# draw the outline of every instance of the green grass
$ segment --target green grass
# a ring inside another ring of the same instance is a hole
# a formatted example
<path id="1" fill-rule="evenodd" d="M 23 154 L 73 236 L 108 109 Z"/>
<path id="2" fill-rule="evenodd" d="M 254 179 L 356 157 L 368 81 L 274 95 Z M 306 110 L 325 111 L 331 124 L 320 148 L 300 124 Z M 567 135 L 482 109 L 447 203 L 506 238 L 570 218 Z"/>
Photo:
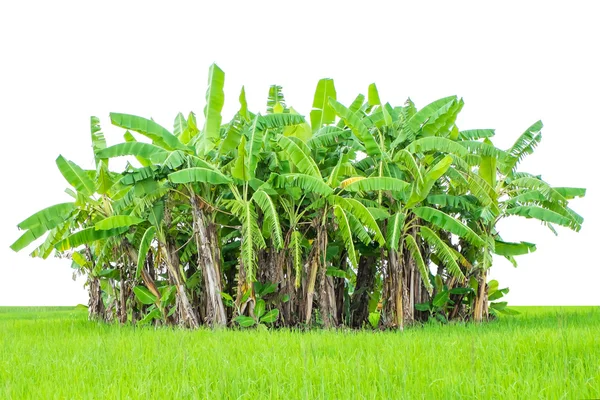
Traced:
<path id="1" fill-rule="evenodd" d="M 331 332 L 317 331 L 301 333 L 286 331 L 191 331 L 111 326 L 87 321 L 85 310 L 59 307 L 36 308 L 0 307 L 0 399 L 48 399 L 150 398 L 154 399 L 187 398 L 221 399 L 298 398 L 380 399 L 384 398 L 437 399 L 471 398 L 475 399 L 600 398 L 600 307 L 516 307 L 522 314 L 478 326 L 469 324 L 447 326 L 429 325 L 400 332 Z"/>

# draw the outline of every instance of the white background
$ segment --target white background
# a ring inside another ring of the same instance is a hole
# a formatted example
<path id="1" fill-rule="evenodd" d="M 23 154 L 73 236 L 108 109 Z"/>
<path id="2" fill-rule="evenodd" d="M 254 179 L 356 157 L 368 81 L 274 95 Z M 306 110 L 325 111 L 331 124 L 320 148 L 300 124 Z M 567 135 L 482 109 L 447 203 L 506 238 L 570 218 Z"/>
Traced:
<path id="1" fill-rule="evenodd" d="M 533 121 L 544 120 L 544 139 L 534 155 L 521 165 L 523 170 L 540 174 L 555 186 L 587 186 L 587 198 L 573 202 L 573 207 L 587 219 L 578 235 L 562 228 L 557 237 L 534 221 L 519 218 L 502 222 L 499 230 L 505 240 L 537 242 L 538 252 L 520 258 L 517 270 L 500 258 L 495 264 L 491 274 L 511 289 L 508 299 L 514 305 L 600 305 L 597 228 L 600 224 L 598 162 L 600 155 L 598 144 L 600 110 L 599 13 L 595 2 L 501 2 L 496 5 L 486 2 L 361 2 L 321 2 L 214 1 L 212 7 L 181 2 L 125 2 L 3 1 L 0 6 L 0 167 L 2 178 L 0 201 L 0 305 L 71 305 L 87 302 L 82 280 L 71 281 L 70 261 L 29 259 L 27 250 L 15 255 L 8 247 L 19 235 L 16 224 L 40 208 L 70 199 L 63 191 L 67 185 L 53 162 L 59 153 L 87 168 L 93 165 L 88 122 L 90 115 L 99 116 L 110 145 L 121 141 L 121 131 L 110 127 L 108 113 L 112 111 L 151 117 L 170 129 L 176 113 L 194 111 L 201 119 L 209 64 L 216 62 L 226 73 L 224 121 L 234 114 L 241 85 L 245 85 L 251 110 L 264 110 L 269 84 L 282 84 L 287 103 L 308 116 L 317 79 L 334 77 L 339 100 L 348 105 L 359 92 L 365 93 L 369 84 L 376 81 L 382 100 L 399 106 L 409 95 L 419 108 L 436 99 L 453 94 L 464 97 L 465 105 L 457 123 L 461 129 L 496 128 L 495 144 L 506 149 Z"/>

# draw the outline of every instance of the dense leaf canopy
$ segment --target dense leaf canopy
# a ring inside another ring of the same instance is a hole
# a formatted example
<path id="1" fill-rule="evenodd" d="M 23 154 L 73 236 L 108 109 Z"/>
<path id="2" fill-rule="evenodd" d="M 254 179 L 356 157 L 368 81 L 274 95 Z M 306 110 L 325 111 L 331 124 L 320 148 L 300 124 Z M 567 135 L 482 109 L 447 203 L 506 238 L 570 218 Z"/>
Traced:
<path id="1" fill-rule="evenodd" d="M 397 328 L 429 318 L 481 321 L 491 314 L 511 311 L 498 299 L 509 290 L 486 278 L 495 254 L 516 263 L 514 257 L 535 251 L 535 244 L 504 242 L 495 227 L 500 219 L 510 217 L 535 218 L 555 233 L 555 224 L 578 231 L 584 220 L 567 205 L 570 199 L 585 196 L 585 188 L 553 187 L 539 176 L 519 171 L 519 162 L 540 143 L 542 123 L 538 121 L 526 130 L 508 150 L 493 146 L 494 129 L 459 130 L 455 122 L 464 102 L 455 96 L 446 97 L 418 109 L 410 100 L 395 106 L 382 101 L 374 84 L 347 106 L 338 101 L 333 79 L 319 80 L 309 119 L 287 106 L 281 86 L 271 86 L 264 114 L 250 112 L 242 87 L 238 112 L 225 124 L 222 119 L 224 74 L 215 64 L 210 69 L 203 124 L 198 124 L 194 113 L 176 115 L 172 131 L 147 118 L 111 112 L 111 123 L 124 129 L 124 142 L 107 146 L 98 118 L 91 117 L 91 137 L 96 170 L 85 170 L 60 155 L 55 162 L 68 184 L 73 201 L 44 208 L 18 225 L 25 233 L 11 246 L 17 252 L 38 241 L 32 255 L 45 258 L 54 253 L 72 259 L 74 269 L 88 277 L 90 317 L 142 324 L 176 324 L 193 328 L 203 325 L 339 326 Z M 130 157 L 125 171 L 110 171 L 109 158 Z"/>

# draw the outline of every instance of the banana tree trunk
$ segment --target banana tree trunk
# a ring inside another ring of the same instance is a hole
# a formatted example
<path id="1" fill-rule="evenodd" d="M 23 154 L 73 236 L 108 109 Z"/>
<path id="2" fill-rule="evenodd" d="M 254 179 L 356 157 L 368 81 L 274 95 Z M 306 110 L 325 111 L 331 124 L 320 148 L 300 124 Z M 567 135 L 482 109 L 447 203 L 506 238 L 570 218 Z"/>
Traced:
<path id="1" fill-rule="evenodd" d="M 375 282 L 376 264 L 376 258 L 371 256 L 361 256 L 359 261 L 356 282 L 356 287 L 351 300 L 350 311 L 351 309 L 351 326 L 358 328 L 368 323 L 370 294 L 373 290 Z"/>
<path id="2" fill-rule="evenodd" d="M 391 248 L 388 252 L 387 267 L 384 288 L 384 296 L 385 302 L 384 309 L 385 323 L 388 328 L 397 328 L 401 330 L 404 328 L 403 297 L 403 275 L 402 266 L 400 263 L 401 254 Z"/>
<path id="3" fill-rule="evenodd" d="M 179 270 L 179 259 L 175 243 L 168 239 L 167 242 L 163 248 L 168 272 L 176 287 L 176 299 L 179 324 L 185 327 L 196 329 L 200 325 L 196 314 L 192 307 L 187 294 L 186 289 Z"/>
<path id="4" fill-rule="evenodd" d="M 347 296 L 345 279 L 337 279 L 335 283 L 335 296 L 337 315 L 337 319 L 338 323 L 345 324 L 349 324 L 351 321 L 344 321 L 345 318 L 344 315 L 349 315 L 348 309 L 350 305 L 344 301 Z M 340 265 L 340 269 L 343 271 L 347 270 L 347 251 L 342 251 L 339 261 Z"/>
<path id="5" fill-rule="evenodd" d="M 206 294 L 206 323 L 211 326 L 226 326 L 227 319 L 223 302 L 221 295 L 222 289 L 221 281 L 220 262 L 219 244 L 215 226 L 207 219 L 197 197 L 192 194 L 191 203 L 193 212 L 194 228 L 194 232 L 198 253 L 198 265 L 202 272 Z"/>
<path id="6" fill-rule="evenodd" d="M 487 277 L 487 270 L 482 270 L 477 279 L 478 283 L 478 288 L 477 293 L 475 298 L 474 313 L 474 321 L 478 323 L 484 321 L 482 320 L 487 319 L 487 283 L 486 285 Z"/>
<path id="7" fill-rule="evenodd" d="M 105 309 L 104 304 L 102 298 L 102 292 L 100 284 L 100 280 L 98 277 L 92 276 L 89 279 L 89 293 L 88 314 L 90 320 L 105 320 Z"/>
<path id="8" fill-rule="evenodd" d="M 118 318 L 120 323 L 124 325 L 127 321 L 127 288 L 125 279 L 122 276 L 120 281 L 119 300 Z"/>
<path id="9" fill-rule="evenodd" d="M 305 266 L 305 270 L 307 271 L 307 278 L 305 287 L 303 304 L 305 308 L 304 310 L 303 317 L 305 324 L 310 324 L 312 315 L 313 302 L 314 298 L 317 273 L 319 266 L 318 260 L 319 256 L 318 245 L 313 242 L 313 247 L 309 255 L 308 262 Z"/>
<path id="10" fill-rule="evenodd" d="M 415 282 L 415 278 L 418 273 L 415 268 L 415 266 L 409 251 L 404 251 L 403 256 L 402 269 L 403 267 L 402 282 L 402 294 L 403 316 L 403 326 L 414 324 L 414 301 L 416 288 Z"/>
<path id="11" fill-rule="evenodd" d="M 313 247 L 309 256 L 309 261 L 307 264 L 307 276 L 308 276 L 305 295 L 305 306 L 306 308 L 304 318 L 306 324 L 310 323 L 312 315 L 313 302 L 315 293 L 315 286 L 318 290 L 318 299 L 320 315 L 322 319 L 324 327 L 329 328 L 337 325 L 337 316 L 335 299 L 334 284 L 332 278 L 326 275 L 326 270 L 325 257 L 327 246 L 327 234 L 326 229 L 323 225 L 319 224 L 317 228 L 317 235 L 313 243 Z M 316 285 L 318 276 L 318 286 Z"/>

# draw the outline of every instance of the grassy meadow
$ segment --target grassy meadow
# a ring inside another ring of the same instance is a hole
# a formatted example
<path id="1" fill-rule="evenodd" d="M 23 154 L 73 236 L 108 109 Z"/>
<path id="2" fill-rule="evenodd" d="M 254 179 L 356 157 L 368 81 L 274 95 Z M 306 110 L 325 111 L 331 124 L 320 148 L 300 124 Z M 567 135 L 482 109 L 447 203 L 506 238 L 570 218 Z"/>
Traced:
<path id="1" fill-rule="evenodd" d="M 372 399 L 392 398 L 429 399 L 464 398 L 475 399 L 600 398 L 600 307 L 514 307 L 521 313 L 479 326 L 473 324 L 429 325 L 409 329 L 403 332 L 261 331 L 188 331 L 184 330 L 123 327 L 86 321 L 86 309 L 63 307 L 0 307 L 0 399 L 122 399 L 127 398 L 180 399 L 184 398 L 229 399 L 287 398 Z"/>

